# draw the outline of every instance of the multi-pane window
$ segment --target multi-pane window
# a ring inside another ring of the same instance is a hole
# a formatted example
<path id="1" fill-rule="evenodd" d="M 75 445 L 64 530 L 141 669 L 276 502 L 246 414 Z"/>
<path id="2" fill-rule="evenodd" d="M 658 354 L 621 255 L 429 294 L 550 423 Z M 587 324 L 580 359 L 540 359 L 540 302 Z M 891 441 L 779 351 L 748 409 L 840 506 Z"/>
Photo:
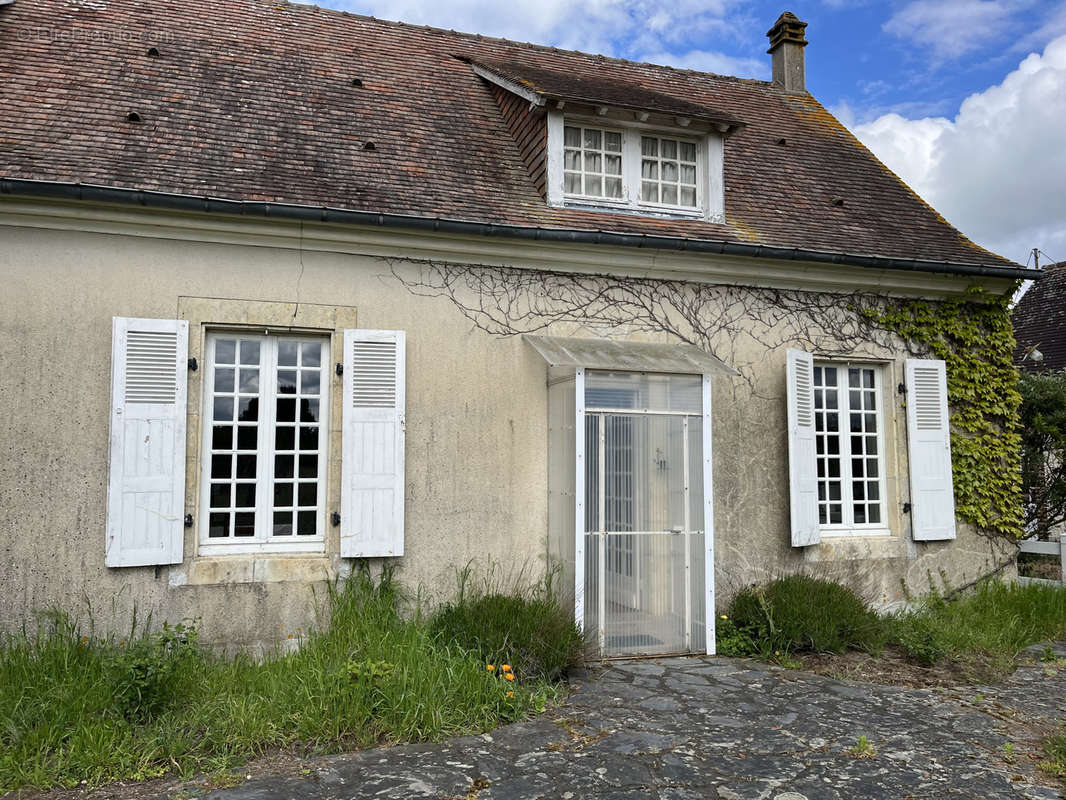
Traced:
<path id="1" fill-rule="evenodd" d="M 324 516 L 328 391 L 328 343 L 326 339 L 228 333 L 210 333 L 207 344 L 208 368 L 205 376 L 204 509 L 204 546 L 245 544 L 266 549 L 320 549 L 324 533 Z"/>
<path id="2" fill-rule="evenodd" d="M 880 400 L 880 378 L 877 366 L 816 364 L 814 368 L 814 386 L 819 519 L 823 527 L 884 527 L 883 447 L 882 440 L 883 417 Z"/>
<path id="3" fill-rule="evenodd" d="M 564 187 L 567 195 L 612 199 L 622 199 L 622 135 L 619 131 L 567 125 L 564 129 Z"/>
<path id="4" fill-rule="evenodd" d="M 693 208 L 697 207 L 697 163 L 696 146 L 694 142 L 653 136 L 641 136 L 641 183 L 640 198 L 642 202 Z"/>

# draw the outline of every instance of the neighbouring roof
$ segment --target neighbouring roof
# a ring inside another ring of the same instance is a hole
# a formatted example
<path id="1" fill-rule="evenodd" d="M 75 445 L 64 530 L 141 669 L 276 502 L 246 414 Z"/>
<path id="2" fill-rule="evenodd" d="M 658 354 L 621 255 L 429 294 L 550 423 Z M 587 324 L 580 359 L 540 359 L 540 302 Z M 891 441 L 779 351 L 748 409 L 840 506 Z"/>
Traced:
<path id="1" fill-rule="evenodd" d="M 694 345 L 683 343 L 668 344 L 624 341 L 597 338 L 559 337 L 527 334 L 523 337 L 550 366 L 555 367 L 690 374 L 711 374 L 740 375 L 735 369 Z"/>
<path id="2" fill-rule="evenodd" d="M 1014 363 L 1018 368 L 1031 372 L 1057 371 L 1066 368 L 1066 261 L 1044 267 L 1043 277 L 1029 288 L 1018 302 L 1011 314 L 1016 341 Z M 1038 361 L 1030 356 L 1035 349 L 1044 357 Z"/>
<path id="3" fill-rule="evenodd" d="M 597 231 L 922 261 L 1014 268 L 1013 262 L 980 248 L 956 231 L 879 162 L 810 95 L 790 95 L 771 83 L 726 77 L 391 22 L 272 0 L 152 0 L 17 0 L 0 11 L 0 178 L 77 183 L 253 202 L 266 202 L 565 231 Z M 497 67 L 548 96 L 569 96 L 722 115 L 745 124 L 725 139 L 725 224 L 550 207 L 540 195 L 487 81 L 475 74 L 470 61 Z M 816 59 L 817 41 L 807 54 Z"/>

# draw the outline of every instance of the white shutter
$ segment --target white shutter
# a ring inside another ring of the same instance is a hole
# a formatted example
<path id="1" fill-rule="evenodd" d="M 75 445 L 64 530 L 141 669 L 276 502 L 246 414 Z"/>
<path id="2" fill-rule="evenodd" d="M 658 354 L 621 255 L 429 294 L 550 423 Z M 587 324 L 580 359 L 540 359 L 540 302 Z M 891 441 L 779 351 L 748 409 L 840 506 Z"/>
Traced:
<path id="1" fill-rule="evenodd" d="M 105 561 L 108 567 L 120 567 L 171 564 L 182 562 L 185 479 L 188 329 L 187 321 L 125 318 L 113 318 L 113 340 L 108 492 Z"/>
<path id="2" fill-rule="evenodd" d="M 401 331 L 346 330 L 344 334 L 342 440 L 341 557 L 375 557 L 404 555 L 405 333 Z"/>
<path id="3" fill-rule="evenodd" d="M 950 440 L 950 431 L 945 362 L 941 360 L 908 359 L 905 365 L 909 451 L 910 492 L 912 536 L 917 541 L 948 540 L 956 538 Z"/>
<path id="4" fill-rule="evenodd" d="M 816 465 L 816 445 L 812 355 L 799 350 L 789 349 L 787 353 L 787 409 L 789 461 L 791 544 L 796 548 L 820 543 Z"/>

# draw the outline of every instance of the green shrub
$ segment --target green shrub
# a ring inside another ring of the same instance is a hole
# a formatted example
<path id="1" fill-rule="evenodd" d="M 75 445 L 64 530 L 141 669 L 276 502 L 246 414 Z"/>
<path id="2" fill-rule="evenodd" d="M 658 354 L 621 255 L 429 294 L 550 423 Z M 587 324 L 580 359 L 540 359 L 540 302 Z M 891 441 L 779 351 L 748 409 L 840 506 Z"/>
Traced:
<path id="1" fill-rule="evenodd" d="M 452 643 L 477 654 L 484 663 L 494 665 L 509 664 L 519 679 L 556 680 L 562 676 L 566 667 L 580 660 L 584 647 L 583 637 L 573 620 L 572 610 L 561 607 L 551 590 L 550 581 L 522 593 L 514 590 L 507 594 L 496 591 L 482 592 L 471 588 L 464 574 L 460 580 L 460 591 L 456 600 L 441 607 L 431 618 L 430 630 L 443 641 Z"/>
<path id="2" fill-rule="evenodd" d="M 752 587 L 739 593 L 731 604 L 728 615 L 736 629 L 745 633 L 756 643 L 763 655 L 806 651 L 839 653 L 849 649 L 877 652 L 883 647 L 886 635 L 880 620 L 851 590 L 839 584 L 805 575 L 794 575 L 772 581 L 764 586 Z"/>
<path id="3" fill-rule="evenodd" d="M 949 647 L 941 634 L 939 628 L 926 616 L 915 616 L 908 624 L 898 626 L 893 640 L 907 656 L 923 666 L 932 666 L 944 660 L 949 655 Z"/>
<path id="4" fill-rule="evenodd" d="M 132 639 L 128 646 L 108 649 L 105 654 L 109 682 L 112 688 L 112 697 L 117 710 L 128 718 L 147 719 L 156 715 L 187 691 L 191 681 L 191 669 L 204 660 L 198 644 L 198 633 L 194 624 L 187 621 L 171 626 L 165 621 L 161 630 Z"/>

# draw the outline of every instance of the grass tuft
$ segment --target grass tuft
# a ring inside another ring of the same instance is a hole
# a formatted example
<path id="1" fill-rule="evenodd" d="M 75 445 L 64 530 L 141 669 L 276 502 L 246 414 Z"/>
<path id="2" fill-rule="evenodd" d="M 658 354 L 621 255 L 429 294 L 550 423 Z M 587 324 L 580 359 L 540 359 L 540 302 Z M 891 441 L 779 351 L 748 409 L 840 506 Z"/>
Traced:
<path id="1" fill-rule="evenodd" d="M 228 659 L 214 656 L 198 646 L 194 624 L 131 633 L 125 640 L 90 638 L 60 611 L 44 615 L 37 630 L 0 640 L 0 792 L 32 786 L 42 788 L 159 777 L 175 770 L 185 779 L 197 773 L 223 774 L 253 757 L 281 749 L 304 754 L 330 752 L 385 743 L 436 740 L 452 735 L 480 732 L 540 710 L 558 689 L 519 672 L 516 680 L 505 682 L 487 673 L 480 654 L 432 633 L 420 618 L 406 618 L 398 612 L 401 597 L 389 571 L 377 581 L 361 571 L 330 591 L 330 626 L 310 633 L 300 651 L 276 654 L 261 664 L 242 654 Z"/>

